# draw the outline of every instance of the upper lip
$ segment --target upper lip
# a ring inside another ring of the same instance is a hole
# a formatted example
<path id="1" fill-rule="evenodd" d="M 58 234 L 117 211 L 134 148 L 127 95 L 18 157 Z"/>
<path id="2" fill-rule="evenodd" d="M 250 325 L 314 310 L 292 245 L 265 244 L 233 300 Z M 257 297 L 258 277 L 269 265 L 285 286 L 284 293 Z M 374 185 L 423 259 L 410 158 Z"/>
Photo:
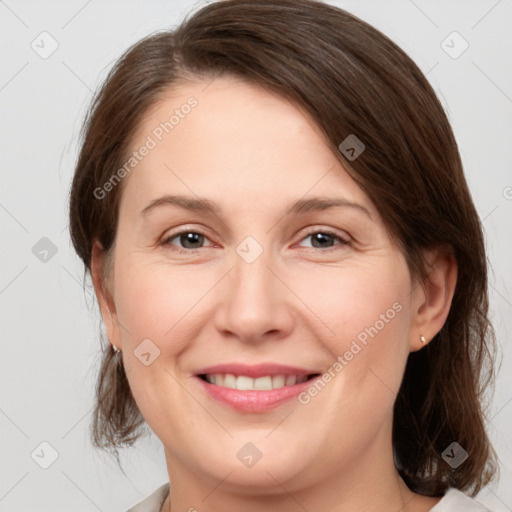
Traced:
<path id="1" fill-rule="evenodd" d="M 196 375 L 228 374 L 232 374 L 236 376 L 246 376 L 254 378 L 265 376 L 285 375 L 286 376 L 290 375 L 303 376 L 308 376 L 319 372 L 312 370 L 273 363 L 264 363 L 256 365 L 249 365 L 241 363 L 228 363 L 203 368 L 195 372 Z"/>

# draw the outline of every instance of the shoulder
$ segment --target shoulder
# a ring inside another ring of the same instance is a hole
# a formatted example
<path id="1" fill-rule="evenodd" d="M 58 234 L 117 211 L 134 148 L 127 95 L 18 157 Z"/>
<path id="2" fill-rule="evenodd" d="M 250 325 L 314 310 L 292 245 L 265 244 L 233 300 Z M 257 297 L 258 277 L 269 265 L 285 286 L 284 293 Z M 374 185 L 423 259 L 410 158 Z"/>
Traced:
<path id="1" fill-rule="evenodd" d="M 151 494 L 142 501 L 133 506 L 126 512 L 159 512 L 166 498 L 169 493 L 169 481 L 158 488 Z"/>
<path id="2" fill-rule="evenodd" d="M 431 512 L 493 512 L 474 499 L 466 495 L 456 488 L 450 488 L 436 506 L 431 509 Z"/>

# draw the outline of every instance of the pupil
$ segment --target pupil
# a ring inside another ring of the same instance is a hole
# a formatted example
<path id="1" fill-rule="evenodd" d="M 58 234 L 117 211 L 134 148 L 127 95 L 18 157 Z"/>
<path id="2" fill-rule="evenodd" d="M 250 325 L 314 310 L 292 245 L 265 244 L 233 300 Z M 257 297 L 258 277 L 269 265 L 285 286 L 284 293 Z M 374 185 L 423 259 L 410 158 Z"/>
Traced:
<path id="1" fill-rule="evenodd" d="M 320 242 L 320 246 L 318 247 L 322 247 L 331 246 L 332 244 L 327 243 L 327 245 L 325 244 L 322 245 L 321 243 L 326 241 L 327 239 L 327 242 L 332 242 L 331 235 L 324 233 L 316 233 L 313 237 L 313 246 L 316 247 L 314 242 Z"/>
<path id="2" fill-rule="evenodd" d="M 189 244 L 197 244 L 201 245 L 202 240 L 203 236 L 201 234 L 197 233 L 186 233 L 181 235 L 181 240 L 180 241 L 184 247 L 189 248 L 198 248 L 194 246 L 191 247 Z"/>

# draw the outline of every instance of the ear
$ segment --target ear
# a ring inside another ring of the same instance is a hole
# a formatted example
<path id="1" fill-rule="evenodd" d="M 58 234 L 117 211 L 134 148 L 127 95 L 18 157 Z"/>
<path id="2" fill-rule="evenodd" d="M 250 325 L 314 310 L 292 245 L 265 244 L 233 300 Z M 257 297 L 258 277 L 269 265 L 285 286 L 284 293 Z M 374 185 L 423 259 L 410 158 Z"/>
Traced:
<path id="1" fill-rule="evenodd" d="M 448 317 L 457 281 L 457 263 L 452 252 L 440 249 L 426 252 L 427 276 L 424 282 L 417 284 L 413 291 L 413 304 L 414 308 L 410 334 L 410 352 L 419 350 L 429 343 L 440 330 Z M 420 335 L 425 337 L 426 343 L 421 342 Z"/>
<path id="2" fill-rule="evenodd" d="M 96 296 L 99 305 L 100 311 L 109 341 L 119 349 L 121 349 L 121 339 L 114 300 L 112 294 L 111 286 L 107 286 L 107 278 L 112 279 L 112 275 L 105 276 L 105 251 L 99 242 L 95 240 L 92 247 L 91 264 L 91 275 Z"/>

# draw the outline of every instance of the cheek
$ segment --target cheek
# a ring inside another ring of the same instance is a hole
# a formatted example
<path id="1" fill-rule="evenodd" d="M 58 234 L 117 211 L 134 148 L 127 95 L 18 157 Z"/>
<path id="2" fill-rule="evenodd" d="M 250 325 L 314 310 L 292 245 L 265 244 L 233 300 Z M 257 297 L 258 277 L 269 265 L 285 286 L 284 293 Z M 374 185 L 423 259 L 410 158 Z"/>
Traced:
<path id="1" fill-rule="evenodd" d="M 320 339 L 332 357 L 331 373 L 335 375 L 336 386 L 345 397 L 353 396 L 356 389 L 365 403 L 353 404 L 354 408 L 370 406 L 379 402 L 387 404 L 393 398 L 389 391 L 398 392 L 409 350 L 408 337 L 411 313 L 409 302 L 409 275 L 405 262 L 389 258 L 386 262 L 374 261 L 370 264 L 349 268 L 319 267 L 305 279 L 297 275 L 294 280 L 296 292 L 316 314 L 316 331 L 325 333 Z"/>
<path id="2" fill-rule="evenodd" d="M 202 278 L 191 270 L 180 267 L 174 269 L 162 262 L 151 264 L 137 264 L 136 258 L 134 262 L 120 263 L 119 268 L 123 269 L 116 276 L 116 307 L 119 320 L 126 328 L 122 334 L 133 350 L 144 339 L 150 338 L 160 347 L 166 346 L 166 354 L 169 350 L 174 354 L 182 350 L 184 343 L 194 335 L 192 331 L 199 323 L 193 321 L 195 314 L 199 312 L 199 303 L 208 288 L 207 274 Z M 167 343 L 172 338 L 173 344 Z"/>
<path id="3" fill-rule="evenodd" d="M 289 276 L 290 282 L 294 282 L 294 291 L 316 315 L 317 319 L 325 328 L 325 340 L 329 340 L 337 353 L 345 348 L 347 340 L 358 339 L 363 343 L 377 337 L 377 335 L 387 333 L 394 339 L 406 328 L 409 314 L 406 310 L 408 301 L 409 285 L 407 269 L 400 265 L 395 265 L 395 259 L 386 262 L 374 262 L 349 268 L 319 267 L 305 276 L 304 272 Z"/>
<path id="4" fill-rule="evenodd" d="M 181 267 L 174 269 L 162 262 L 148 264 L 142 256 L 118 261 L 115 292 L 117 315 L 122 327 L 120 331 L 123 342 L 123 359 L 128 381 L 135 400 L 143 416 L 154 431 L 159 432 L 161 428 L 179 429 L 172 416 L 174 411 L 190 408 L 187 395 L 182 392 L 181 386 L 176 385 L 177 365 L 181 355 L 197 337 L 201 325 L 196 316 L 200 311 L 199 302 L 201 298 L 211 286 L 207 275 L 200 276 Z M 196 413 L 189 418 L 180 418 L 181 423 L 193 422 Z M 166 413 L 162 412 L 163 401 L 171 405 Z M 143 354 L 149 353 L 145 365 Z"/>

